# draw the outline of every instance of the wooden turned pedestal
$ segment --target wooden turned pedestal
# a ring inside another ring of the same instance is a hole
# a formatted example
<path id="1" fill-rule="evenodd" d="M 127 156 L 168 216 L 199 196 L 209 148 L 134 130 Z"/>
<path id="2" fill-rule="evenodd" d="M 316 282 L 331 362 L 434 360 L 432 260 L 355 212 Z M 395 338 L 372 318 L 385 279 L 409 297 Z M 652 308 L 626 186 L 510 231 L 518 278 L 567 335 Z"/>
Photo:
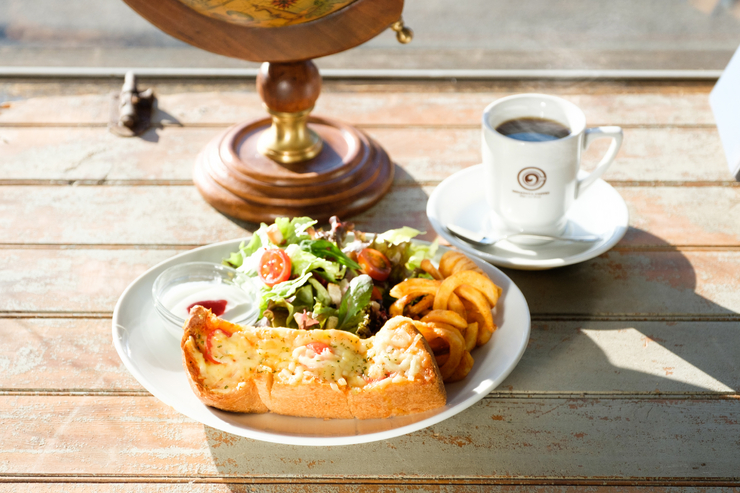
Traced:
<path id="1" fill-rule="evenodd" d="M 273 126 L 273 117 L 234 126 L 210 142 L 197 158 L 194 174 L 194 183 L 207 202 L 222 213 L 238 219 L 256 222 L 271 222 L 277 217 L 309 216 L 322 222 L 334 215 L 344 218 L 360 213 L 375 204 L 389 189 L 393 179 L 393 165 L 385 151 L 364 133 L 353 127 L 334 120 L 308 116 L 308 130 L 315 132 L 323 142 L 319 155 L 303 161 L 292 163 L 280 163 L 264 155 L 264 141 L 259 139 Z M 320 91 L 320 77 L 312 61 L 275 64 L 264 63 L 257 81 L 257 87 L 268 109 L 273 115 L 278 114 L 305 112 L 311 109 Z"/>
<path id="2" fill-rule="evenodd" d="M 194 181 L 198 189 L 208 203 L 221 212 L 231 217 L 254 222 L 271 222 L 277 217 L 309 216 L 324 223 L 332 214 L 343 218 L 360 213 L 373 205 L 388 191 L 393 179 L 393 166 L 384 150 L 363 133 L 356 129 L 333 120 L 311 117 L 308 124 L 325 141 L 321 153 L 309 161 L 293 164 L 279 164 L 259 153 L 257 147 L 258 136 L 272 124 L 269 118 L 232 127 L 224 134 L 211 141 L 198 156 L 194 173 Z"/>

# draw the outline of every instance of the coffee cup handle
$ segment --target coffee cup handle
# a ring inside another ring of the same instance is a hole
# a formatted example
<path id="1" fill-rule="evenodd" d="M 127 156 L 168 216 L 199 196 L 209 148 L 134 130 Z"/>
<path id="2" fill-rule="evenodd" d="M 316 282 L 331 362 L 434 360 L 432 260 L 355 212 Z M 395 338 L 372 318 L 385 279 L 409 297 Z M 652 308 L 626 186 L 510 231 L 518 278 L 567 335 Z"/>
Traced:
<path id="1" fill-rule="evenodd" d="M 613 161 L 620 148 L 623 138 L 623 132 L 620 126 L 603 126 L 601 127 L 589 128 L 585 129 L 585 137 L 583 143 L 584 150 L 595 140 L 601 138 L 611 138 L 612 141 L 605 155 L 594 170 L 585 177 L 577 181 L 576 199 L 606 171 Z"/>

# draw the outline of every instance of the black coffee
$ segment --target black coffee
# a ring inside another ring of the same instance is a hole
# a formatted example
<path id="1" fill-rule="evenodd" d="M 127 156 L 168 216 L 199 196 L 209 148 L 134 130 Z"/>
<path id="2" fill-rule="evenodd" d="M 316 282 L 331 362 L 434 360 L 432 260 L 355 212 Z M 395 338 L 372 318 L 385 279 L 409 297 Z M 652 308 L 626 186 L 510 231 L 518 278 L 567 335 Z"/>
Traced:
<path id="1" fill-rule="evenodd" d="M 496 131 L 504 135 L 517 140 L 535 142 L 551 141 L 566 137 L 570 134 L 570 129 L 557 121 L 533 117 L 526 117 L 509 120 L 496 127 Z"/>

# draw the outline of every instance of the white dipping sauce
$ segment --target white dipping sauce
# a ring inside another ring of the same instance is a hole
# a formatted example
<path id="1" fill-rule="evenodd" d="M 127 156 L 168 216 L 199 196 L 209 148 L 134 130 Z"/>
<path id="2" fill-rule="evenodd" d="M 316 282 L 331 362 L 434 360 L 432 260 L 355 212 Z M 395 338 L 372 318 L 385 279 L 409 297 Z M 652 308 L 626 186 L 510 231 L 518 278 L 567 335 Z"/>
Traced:
<path id="1" fill-rule="evenodd" d="M 174 315 L 185 320 L 189 315 L 187 308 L 197 302 L 227 300 L 226 310 L 220 317 L 226 320 L 233 320 L 240 319 L 244 315 L 253 310 L 253 298 L 246 292 L 237 286 L 207 281 L 185 282 L 174 286 L 161 296 L 161 303 Z"/>

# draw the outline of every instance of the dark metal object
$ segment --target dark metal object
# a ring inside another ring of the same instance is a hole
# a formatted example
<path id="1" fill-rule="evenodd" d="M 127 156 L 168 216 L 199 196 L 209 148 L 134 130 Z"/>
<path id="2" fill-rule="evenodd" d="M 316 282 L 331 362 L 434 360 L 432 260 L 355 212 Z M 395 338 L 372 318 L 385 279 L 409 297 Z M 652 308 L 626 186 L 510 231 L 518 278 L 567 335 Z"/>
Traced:
<path id="1" fill-rule="evenodd" d="M 135 73 L 128 71 L 125 76 L 124 83 L 120 94 L 112 94 L 111 99 L 111 113 L 108 127 L 111 132 L 121 137 L 131 137 L 141 135 L 151 126 L 151 120 L 153 104 L 155 99 L 151 88 L 142 91 L 138 91 Z"/>

